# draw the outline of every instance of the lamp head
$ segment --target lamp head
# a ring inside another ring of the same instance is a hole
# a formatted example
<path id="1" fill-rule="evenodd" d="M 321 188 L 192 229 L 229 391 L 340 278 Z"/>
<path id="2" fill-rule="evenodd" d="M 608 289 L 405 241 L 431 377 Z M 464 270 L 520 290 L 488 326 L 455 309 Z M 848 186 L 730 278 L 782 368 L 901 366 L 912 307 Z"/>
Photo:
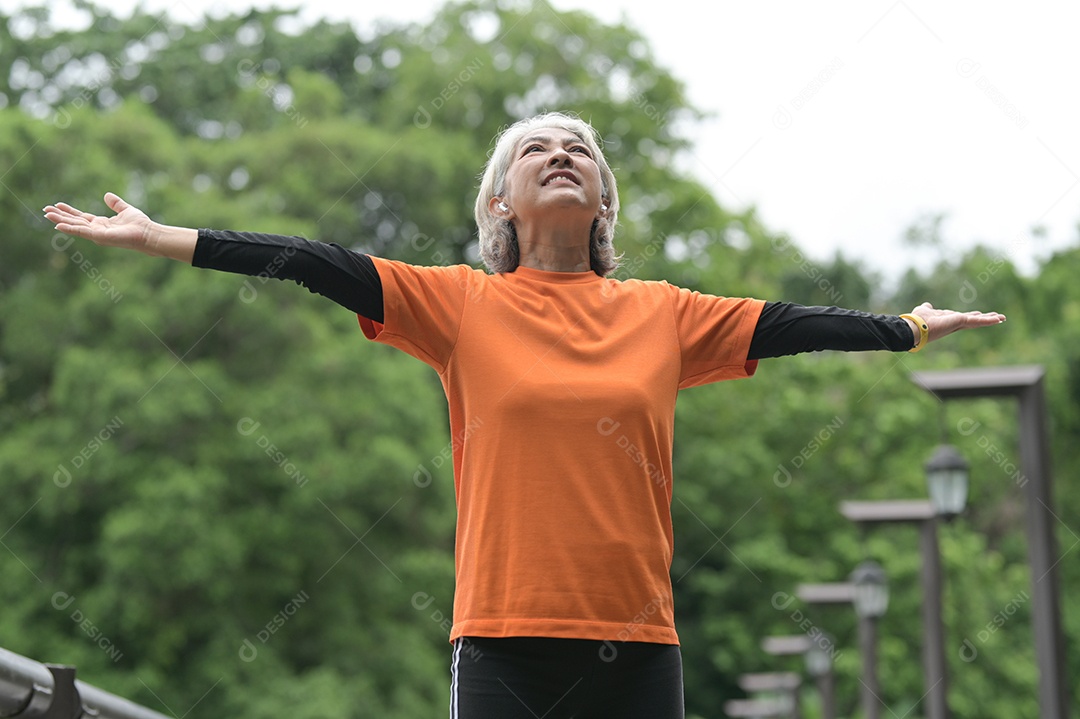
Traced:
<path id="1" fill-rule="evenodd" d="M 968 490 L 970 465 L 953 445 L 938 445 L 925 467 L 929 496 L 937 514 L 950 521 L 963 511 L 966 505 Z"/>
<path id="2" fill-rule="evenodd" d="M 886 573 L 878 563 L 871 560 L 866 560 L 858 565 L 851 574 L 850 580 L 854 587 L 854 604 L 856 613 L 861 617 L 868 618 L 881 618 L 887 609 L 889 596 Z"/>

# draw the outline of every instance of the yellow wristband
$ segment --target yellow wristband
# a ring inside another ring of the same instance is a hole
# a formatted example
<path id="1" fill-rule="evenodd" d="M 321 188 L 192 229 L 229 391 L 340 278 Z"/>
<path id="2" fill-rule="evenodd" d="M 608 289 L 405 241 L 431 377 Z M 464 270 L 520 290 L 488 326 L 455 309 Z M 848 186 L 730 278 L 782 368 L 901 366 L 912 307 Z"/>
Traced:
<path id="1" fill-rule="evenodd" d="M 920 335 L 918 342 L 908 352 L 917 352 L 924 348 L 928 341 L 928 324 L 920 317 L 913 314 L 901 314 L 901 318 L 913 321 L 919 329 Z"/>

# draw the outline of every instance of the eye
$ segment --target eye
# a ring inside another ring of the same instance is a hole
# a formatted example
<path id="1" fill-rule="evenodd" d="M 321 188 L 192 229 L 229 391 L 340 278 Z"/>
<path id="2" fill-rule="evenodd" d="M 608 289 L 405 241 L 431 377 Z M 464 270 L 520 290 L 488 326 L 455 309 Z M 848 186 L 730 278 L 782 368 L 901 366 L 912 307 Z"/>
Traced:
<path id="1" fill-rule="evenodd" d="M 590 151 L 584 146 L 577 145 L 570 148 L 570 152 L 578 152 L 587 156 L 591 157 Z"/>
<path id="2" fill-rule="evenodd" d="M 523 152 L 523 155 L 528 154 L 536 150 L 543 151 L 544 147 L 538 144 L 532 144 L 534 145 L 527 146 Z"/>

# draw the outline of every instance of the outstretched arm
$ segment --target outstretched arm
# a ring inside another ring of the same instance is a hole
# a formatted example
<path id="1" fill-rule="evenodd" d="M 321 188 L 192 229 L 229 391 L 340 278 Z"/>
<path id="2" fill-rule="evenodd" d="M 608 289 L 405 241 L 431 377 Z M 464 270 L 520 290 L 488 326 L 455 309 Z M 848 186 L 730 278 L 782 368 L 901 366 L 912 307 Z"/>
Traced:
<path id="1" fill-rule="evenodd" d="M 106 204 L 118 214 L 111 217 L 96 216 L 61 202 L 44 208 L 45 216 L 60 232 L 87 239 L 99 245 L 134 249 L 152 256 L 164 256 L 199 267 L 255 276 L 265 279 L 293 280 L 315 293 L 326 297 L 354 312 L 377 322 L 383 322 L 383 301 L 381 280 L 370 257 L 335 244 L 309 241 L 299 237 L 232 231 L 204 230 L 167 226 L 152 221 L 144 213 L 110 192 L 105 197 Z"/>
<path id="2" fill-rule="evenodd" d="M 893 351 L 912 351 L 921 341 L 921 332 L 915 322 L 895 315 L 880 315 L 835 307 L 805 306 L 790 303 L 768 302 L 763 309 L 754 333 L 748 356 L 752 360 L 825 350 L 852 351 L 882 350 Z M 963 329 L 993 325 L 1006 320 L 1000 313 L 960 312 L 935 309 L 927 302 L 910 312 L 926 322 L 928 331 L 927 343 Z"/>

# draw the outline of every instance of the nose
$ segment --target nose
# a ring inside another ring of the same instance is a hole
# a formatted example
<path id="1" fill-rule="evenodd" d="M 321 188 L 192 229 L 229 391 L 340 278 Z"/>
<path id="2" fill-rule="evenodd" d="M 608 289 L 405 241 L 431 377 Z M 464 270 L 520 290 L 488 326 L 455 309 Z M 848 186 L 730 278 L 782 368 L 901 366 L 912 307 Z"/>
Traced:
<path id="1" fill-rule="evenodd" d="M 573 167 L 573 160 L 571 154 L 567 152 L 564 148 L 558 148 L 553 151 L 548 162 L 549 166 L 555 166 L 564 165 L 568 167 Z"/>

